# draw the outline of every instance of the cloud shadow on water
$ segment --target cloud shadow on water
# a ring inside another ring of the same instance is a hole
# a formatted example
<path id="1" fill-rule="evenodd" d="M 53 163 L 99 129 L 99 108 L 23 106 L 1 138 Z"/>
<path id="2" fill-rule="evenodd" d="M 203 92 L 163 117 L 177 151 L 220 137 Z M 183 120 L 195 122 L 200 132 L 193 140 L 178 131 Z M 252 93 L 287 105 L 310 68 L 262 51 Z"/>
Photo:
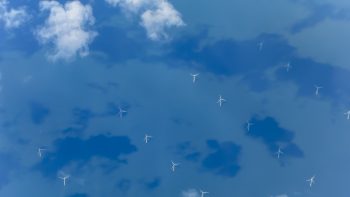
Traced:
<path id="1" fill-rule="evenodd" d="M 127 155 L 136 152 L 137 150 L 136 146 L 132 145 L 129 138 L 126 136 L 113 136 L 97 135 L 85 140 L 75 137 L 68 137 L 61 139 L 56 140 L 54 143 L 54 151 L 47 151 L 44 156 L 40 163 L 39 163 L 34 167 L 41 171 L 44 175 L 48 176 L 52 176 L 57 174 L 57 172 L 67 165 L 68 165 L 72 162 L 76 162 L 80 165 L 86 164 L 91 158 L 96 157 L 104 158 L 115 161 L 119 163 L 126 163 L 128 160 L 119 158 L 123 155 Z"/>
<path id="2" fill-rule="evenodd" d="M 31 118 L 32 122 L 37 125 L 42 124 L 47 116 L 50 114 L 50 110 L 42 104 L 38 102 L 31 102 L 30 104 L 30 108 Z"/>
<path id="3" fill-rule="evenodd" d="M 131 181 L 128 179 L 124 179 L 126 178 L 119 180 L 116 185 L 119 190 L 124 193 L 128 192 L 131 186 Z"/>
<path id="4" fill-rule="evenodd" d="M 267 148 L 271 155 L 277 159 L 277 152 L 279 147 L 283 153 L 283 158 L 287 157 L 302 158 L 304 155 L 303 151 L 293 142 L 294 137 L 294 133 L 287 129 L 280 127 L 279 123 L 275 119 L 271 117 L 259 118 L 257 116 L 253 116 L 250 121 L 254 124 L 250 129 L 250 130 L 246 132 L 246 135 L 252 138 L 261 140 Z M 246 125 L 243 126 L 246 128 Z"/>
<path id="5" fill-rule="evenodd" d="M 310 58 L 299 57 L 297 49 L 290 45 L 287 39 L 280 35 L 272 34 L 262 34 L 253 39 L 244 41 L 239 41 L 232 39 L 224 39 L 208 43 L 209 36 L 206 30 L 202 30 L 200 33 L 184 36 L 177 40 L 171 45 L 167 46 L 170 50 L 164 50 L 166 53 L 162 60 L 166 62 L 171 66 L 176 67 L 180 65 L 203 72 L 208 72 L 220 76 L 240 76 L 241 81 L 249 85 L 252 90 L 259 92 L 267 90 L 279 82 L 293 82 L 298 88 L 297 96 L 315 98 L 315 85 L 323 87 L 318 98 L 331 100 L 334 103 L 345 103 L 350 95 L 350 86 L 347 82 L 350 77 L 350 71 L 333 65 L 320 63 Z M 291 69 L 287 73 L 285 67 L 288 62 L 292 65 Z M 262 50 L 258 49 L 258 42 L 264 42 Z M 321 10 L 330 8 L 321 6 Z M 270 76 L 272 70 L 275 77 Z M 338 17 L 345 15 L 340 12 Z"/>
<path id="6" fill-rule="evenodd" d="M 88 195 L 83 193 L 78 193 L 74 194 L 69 196 L 70 197 L 88 197 Z"/>
<path id="7" fill-rule="evenodd" d="M 18 161 L 15 160 L 10 154 L 4 153 L 0 153 L 0 188 L 5 185 L 10 181 L 10 175 L 12 171 L 18 168 Z"/>
<path id="8" fill-rule="evenodd" d="M 218 141 L 214 140 L 207 140 L 207 146 L 214 151 L 206 156 L 202 161 L 202 167 L 219 175 L 220 175 L 228 177 L 233 177 L 237 174 L 241 167 L 238 163 L 239 157 L 239 155 L 241 151 L 241 147 L 232 142 L 225 142 L 219 143 Z"/>
<path id="9" fill-rule="evenodd" d="M 72 111 L 73 115 L 73 119 L 74 119 L 71 125 L 63 130 L 63 133 L 67 134 L 70 133 L 79 134 L 85 130 L 88 126 L 89 121 L 96 116 L 91 110 L 87 109 L 78 108 L 74 108 Z"/>
<path id="10" fill-rule="evenodd" d="M 159 187 L 161 183 L 161 179 L 158 177 L 155 178 L 149 181 L 146 181 L 144 184 L 147 189 L 152 190 L 153 190 Z"/>
<path id="11" fill-rule="evenodd" d="M 208 153 L 204 153 L 197 150 L 192 146 L 191 142 L 186 142 L 180 143 L 177 147 L 177 153 L 183 156 L 186 160 L 191 162 L 200 163 L 201 169 L 221 176 L 228 177 L 235 177 L 241 168 L 239 164 L 239 159 L 241 151 L 241 146 L 238 145 L 232 142 L 226 141 L 221 143 L 216 140 L 210 139 L 205 142 L 207 146 L 211 151 Z"/>

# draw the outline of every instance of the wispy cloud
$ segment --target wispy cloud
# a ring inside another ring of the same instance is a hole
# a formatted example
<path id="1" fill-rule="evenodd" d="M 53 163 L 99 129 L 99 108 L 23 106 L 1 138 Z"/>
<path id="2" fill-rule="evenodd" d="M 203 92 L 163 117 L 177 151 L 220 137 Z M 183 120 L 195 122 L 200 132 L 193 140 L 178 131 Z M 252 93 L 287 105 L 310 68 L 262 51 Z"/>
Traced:
<path id="1" fill-rule="evenodd" d="M 279 195 L 274 196 L 276 197 L 288 197 L 288 195 L 286 194 L 281 194 Z"/>
<path id="2" fill-rule="evenodd" d="M 24 23 L 28 17 L 28 15 L 24 7 L 16 8 L 18 9 L 10 8 L 9 7 L 9 2 L 6 0 L 0 0 L 0 22 L 1 20 L 4 24 L 5 28 L 9 29 L 18 27 Z"/>
<path id="3" fill-rule="evenodd" d="M 106 0 L 106 2 L 113 6 L 117 6 L 123 9 L 122 10 L 135 15 L 139 15 L 141 19 L 140 25 L 144 27 L 147 33 L 148 37 L 152 40 L 160 40 L 168 38 L 167 29 L 174 27 L 184 26 L 185 24 L 182 19 L 181 14 L 174 8 L 172 4 L 165 0 Z"/>
<path id="4" fill-rule="evenodd" d="M 63 59 L 68 60 L 78 55 L 82 57 L 88 55 L 89 51 L 89 45 L 94 39 L 97 34 L 98 33 L 90 29 L 95 21 L 92 11 L 91 5 L 84 5 L 78 1 L 74 1 L 68 2 L 63 5 L 55 1 L 43 1 L 39 3 L 41 12 L 49 11 L 49 16 L 45 22 L 46 23 L 37 30 L 36 34 L 40 42 L 47 44 L 51 44 L 53 47 L 53 52 L 49 56 L 52 60 Z"/>
<path id="5" fill-rule="evenodd" d="M 187 189 L 189 190 L 182 191 L 182 192 L 181 196 L 184 197 L 200 197 L 200 195 L 198 191 L 194 189 Z"/>

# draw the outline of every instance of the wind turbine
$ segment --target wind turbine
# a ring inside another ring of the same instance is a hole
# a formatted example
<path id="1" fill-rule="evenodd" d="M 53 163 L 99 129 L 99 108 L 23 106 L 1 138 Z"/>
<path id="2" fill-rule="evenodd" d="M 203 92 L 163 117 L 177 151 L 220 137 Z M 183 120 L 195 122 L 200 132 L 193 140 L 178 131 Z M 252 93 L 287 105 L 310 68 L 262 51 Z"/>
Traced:
<path id="1" fill-rule="evenodd" d="M 248 125 L 246 126 L 248 133 L 250 131 L 250 127 L 255 124 L 253 123 L 252 123 L 248 121 L 247 122 L 246 124 Z"/>
<path id="2" fill-rule="evenodd" d="M 202 197 L 204 197 L 205 194 L 209 194 L 209 192 L 204 191 L 200 190 L 201 196 Z"/>
<path id="3" fill-rule="evenodd" d="M 346 114 L 348 121 L 350 118 L 350 110 L 344 113 L 345 116 Z"/>
<path id="4" fill-rule="evenodd" d="M 284 154 L 284 152 L 282 152 L 280 148 L 279 148 L 277 152 L 276 152 L 278 160 L 279 159 L 281 154 Z"/>
<path id="5" fill-rule="evenodd" d="M 171 168 L 174 173 L 176 168 L 176 167 L 180 165 L 180 163 L 176 163 L 172 161 L 171 160 L 172 165 Z"/>
<path id="6" fill-rule="evenodd" d="M 39 157 L 42 157 L 43 151 L 47 149 L 42 148 L 38 148 L 38 153 Z"/>
<path id="7" fill-rule="evenodd" d="M 258 44 L 259 51 L 261 51 L 263 47 L 264 43 L 263 41 L 260 41 Z"/>
<path id="8" fill-rule="evenodd" d="M 146 144 L 147 144 L 150 139 L 151 137 L 152 139 L 152 136 L 145 134 L 144 140 Z"/>
<path id="9" fill-rule="evenodd" d="M 313 183 L 314 185 L 315 179 L 314 181 L 315 177 L 316 176 L 313 176 L 309 179 L 305 181 L 309 182 L 309 186 L 312 187 Z"/>
<path id="10" fill-rule="evenodd" d="M 285 65 L 283 66 L 285 67 L 287 72 L 289 72 L 289 70 L 290 70 L 292 66 L 291 67 L 290 62 L 289 62 Z"/>
<path id="11" fill-rule="evenodd" d="M 70 175 L 65 175 L 63 176 L 57 177 L 63 180 L 63 185 L 66 186 L 66 180 L 70 178 Z"/>
<path id="12" fill-rule="evenodd" d="M 121 119 L 123 118 L 123 114 L 128 112 L 120 107 L 118 107 L 119 109 L 119 115 Z"/>
<path id="13" fill-rule="evenodd" d="M 191 75 L 193 79 L 193 81 L 192 79 L 193 83 L 195 83 L 197 78 L 199 75 L 199 73 L 194 73 L 196 74 L 191 74 Z"/>
<path id="14" fill-rule="evenodd" d="M 316 92 L 315 90 L 315 95 L 318 96 L 319 94 L 319 90 L 323 88 L 322 86 L 316 86 L 315 84 Z"/>
<path id="15" fill-rule="evenodd" d="M 219 95 L 219 98 L 217 102 L 221 108 L 222 106 L 222 104 L 227 101 L 223 98 L 221 97 L 223 96 Z"/>

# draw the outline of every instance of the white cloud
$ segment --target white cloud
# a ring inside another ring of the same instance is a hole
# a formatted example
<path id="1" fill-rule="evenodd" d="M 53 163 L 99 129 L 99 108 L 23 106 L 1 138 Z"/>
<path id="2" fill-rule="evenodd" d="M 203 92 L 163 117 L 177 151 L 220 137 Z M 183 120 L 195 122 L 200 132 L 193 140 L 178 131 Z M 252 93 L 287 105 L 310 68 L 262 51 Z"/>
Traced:
<path id="1" fill-rule="evenodd" d="M 143 13 L 141 17 L 142 19 L 141 23 L 144 28 L 145 26 L 145 28 L 150 39 L 155 40 L 157 40 L 163 38 L 167 38 L 167 33 L 166 35 L 165 30 L 166 28 L 183 26 L 184 22 L 182 21 L 180 13 L 176 10 L 175 10 L 171 4 L 165 1 L 161 1 L 160 3 L 159 1 L 158 7 L 154 10 L 147 10 Z"/>
<path id="2" fill-rule="evenodd" d="M 40 42 L 46 44 L 48 43 L 53 45 L 53 53 L 49 55 L 52 60 L 61 59 L 70 59 L 78 54 L 82 57 L 88 55 L 89 51 L 88 45 L 91 43 L 97 34 L 96 32 L 91 30 L 91 26 L 95 23 L 95 19 L 93 15 L 91 6 L 81 4 L 80 1 L 71 1 L 63 5 L 55 1 L 42 1 L 40 4 L 40 11 L 50 11 L 49 16 L 42 27 L 39 28 L 36 34 Z"/>
<path id="3" fill-rule="evenodd" d="M 28 15 L 24 7 L 21 7 L 17 9 L 12 9 L 14 8 L 9 9 L 8 6 L 8 1 L 6 0 L 0 0 L 0 21 L 3 21 L 5 28 L 9 29 L 12 28 L 16 28 L 18 27 L 25 22 L 28 17 Z"/>
<path id="4" fill-rule="evenodd" d="M 144 7 L 151 6 L 151 5 L 156 3 L 156 0 L 106 0 L 106 2 L 115 7 L 118 6 L 122 7 L 125 11 L 132 12 L 136 13 L 138 11 L 142 8 Z"/>
<path id="5" fill-rule="evenodd" d="M 198 191 L 194 189 L 188 189 L 190 190 L 183 191 L 181 195 L 183 197 L 199 197 L 200 195 Z"/>
<path id="6" fill-rule="evenodd" d="M 182 19 L 181 15 L 168 1 L 164 0 L 106 0 L 106 2 L 113 6 L 118 6 L 128 13 L 132 13 L 139 16 L 141 20 L 140 24 L 144 27 L 146 31 L 149 38 L 153 40 L 158 40 L 168 38 L 168 33 L 167 35 L 166 30 L 172 27 L 179 27 L 185 25 Z"/>

